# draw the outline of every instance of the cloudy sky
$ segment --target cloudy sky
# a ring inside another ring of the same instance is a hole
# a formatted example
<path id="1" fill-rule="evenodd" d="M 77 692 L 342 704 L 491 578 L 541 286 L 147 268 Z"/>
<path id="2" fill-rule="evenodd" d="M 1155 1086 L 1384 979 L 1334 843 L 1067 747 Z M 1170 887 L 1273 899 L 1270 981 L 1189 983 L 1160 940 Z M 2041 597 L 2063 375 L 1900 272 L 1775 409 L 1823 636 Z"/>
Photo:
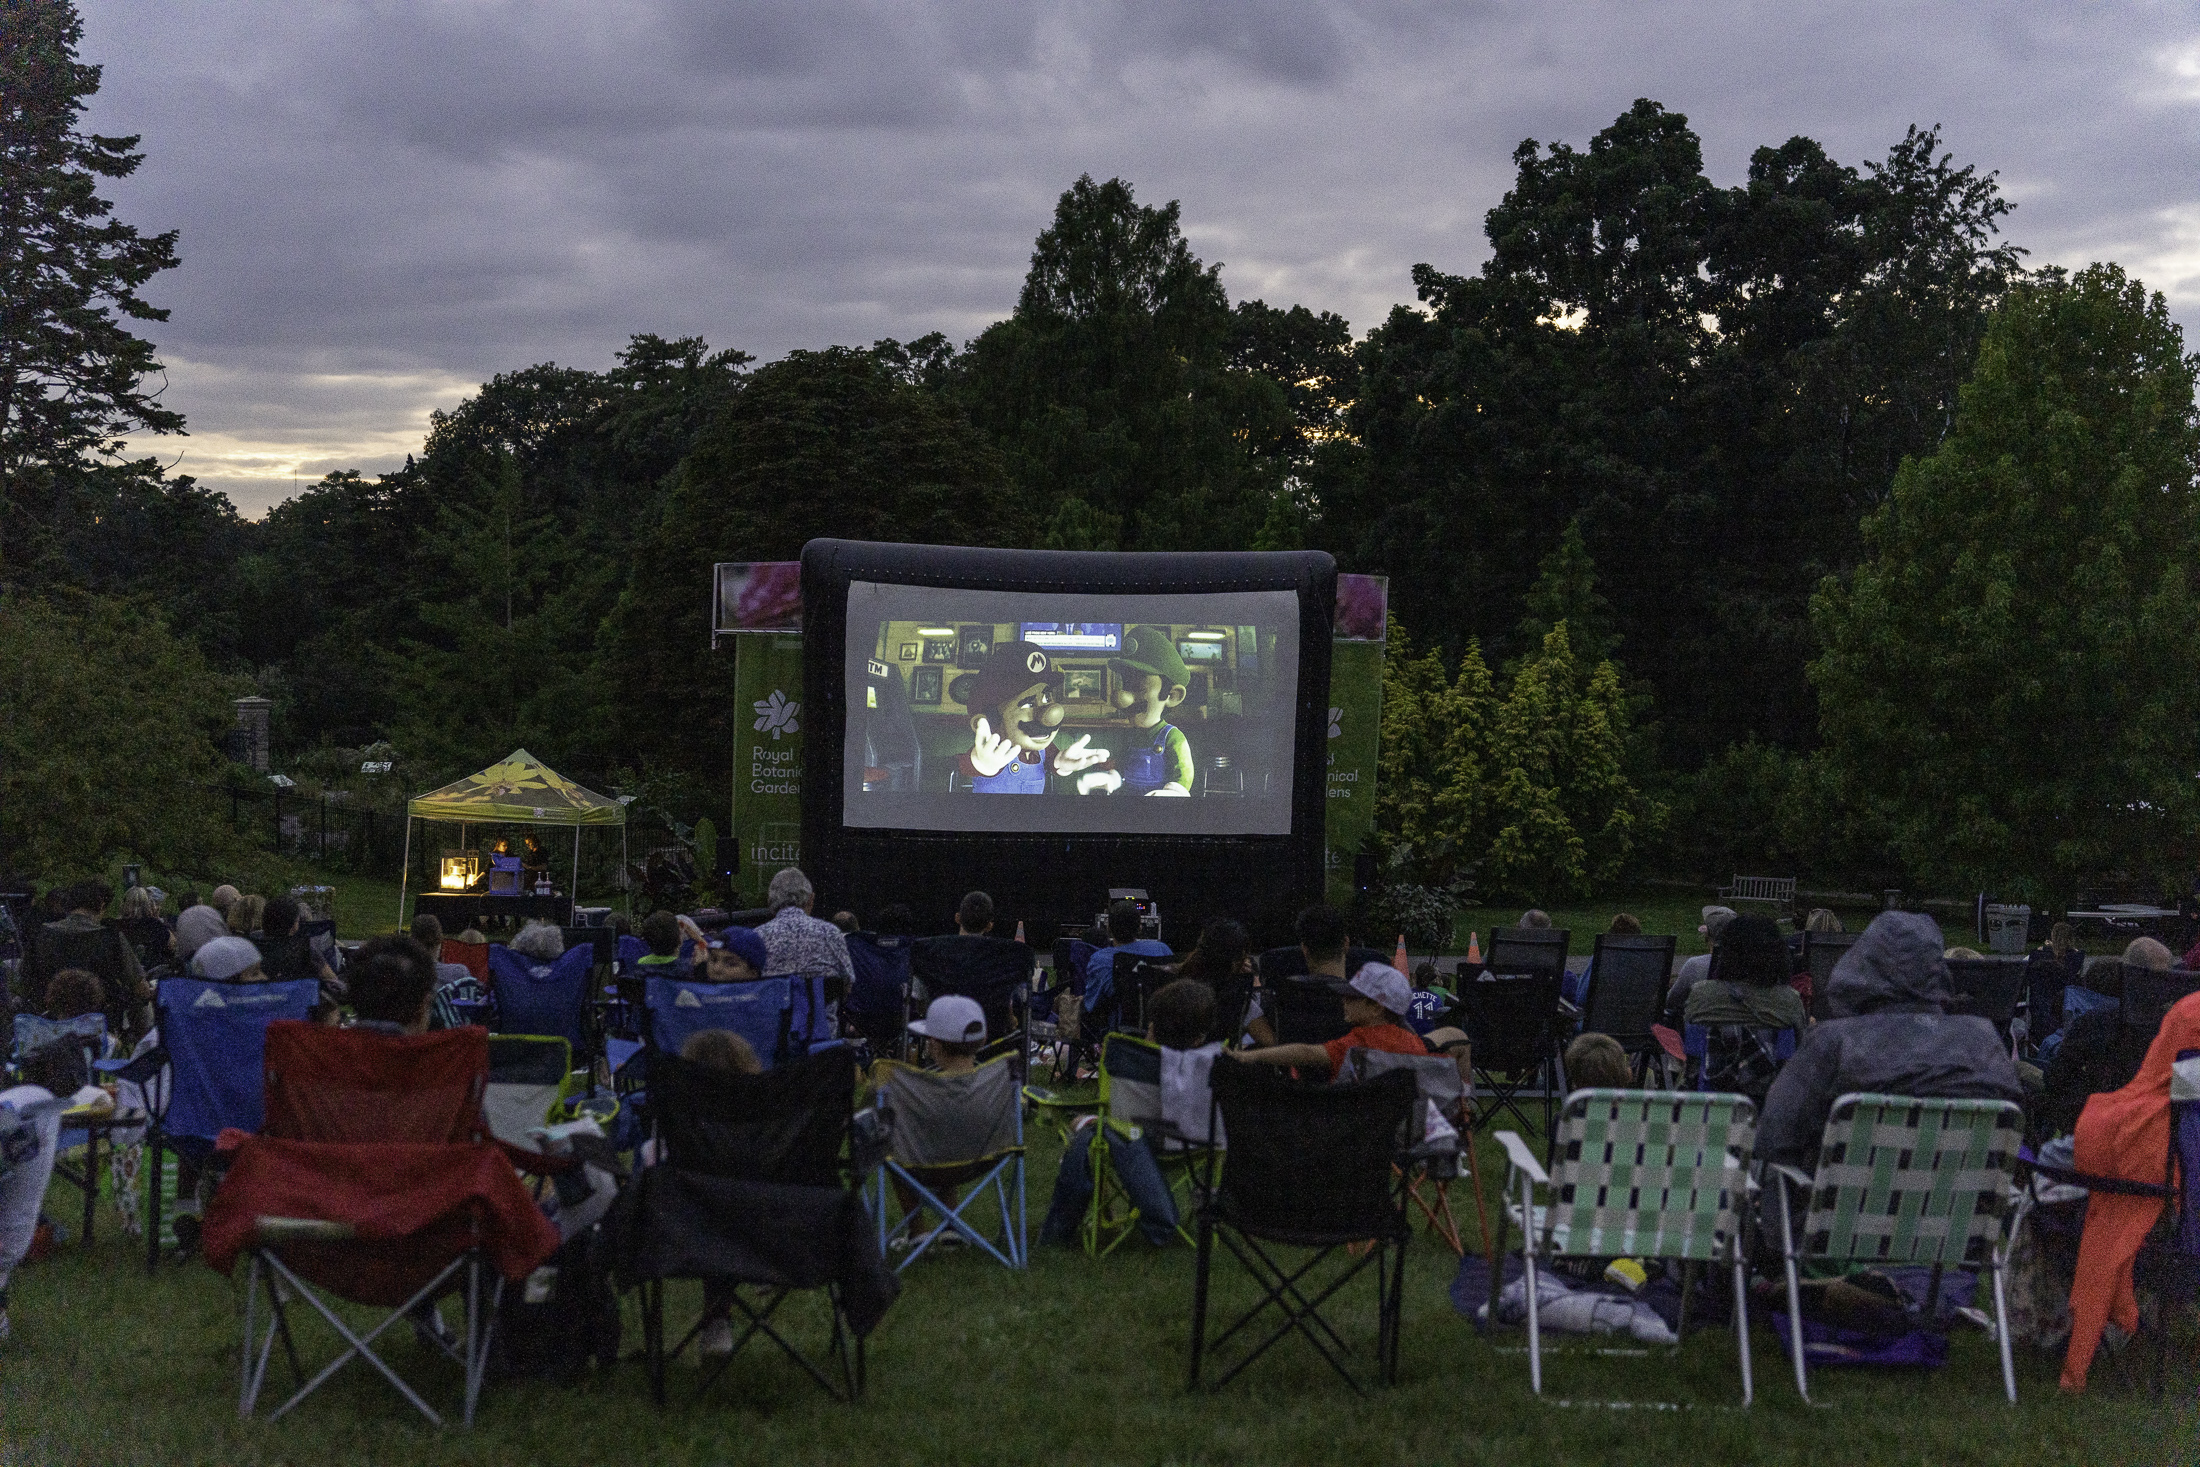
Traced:
<path id="1" fill-rule="evenodd" d="M 430 409 L 454 403 L 490 374 L 543 360 L 601 369 L 632 332 L 700 336 L 758 354 L 943 330 L 961 340 L 1007 312 L 1056 196 L 1081 172 L 1130 179 L 1144 201 L 1182 200 L 1187 233 L 1233 294 L 1339 311 L 1363 331 L 1410 294 L 1414 262 L 1469 272 L 1486 254 L 1480 220 L 1510 183 L 1509 152 L 1522 137 L 1582 143 L 1641 95 L 1688 115 L 1715 183 L 1739 181 L 1752 148 L 1806 133 L 1852 164 L 1883 155 L 1909 123 L 1940 124 L 1957 158 L 1997 171 L 2018 208 L 2008 232 L 2039 263 L 2114 258 L 2166 293 L 2189 332 L 2200 320 L 2200 13 L 2187 4 L 1749 3 L 1125 0 L 1062 4 L 700 0 L 222 0 L 222 4 L 83 0 L 85 59 L 106 67 L 90 126 L 143 136 L 148 162 L 115 192 L 123 217 L 149 231 L 180 228 L 182 264 L 148 291 L 174 317 L 153 330 L 191 436 L 147 443 L 254 515 L 331 468 L 388 469 L 419 443 Z"/>

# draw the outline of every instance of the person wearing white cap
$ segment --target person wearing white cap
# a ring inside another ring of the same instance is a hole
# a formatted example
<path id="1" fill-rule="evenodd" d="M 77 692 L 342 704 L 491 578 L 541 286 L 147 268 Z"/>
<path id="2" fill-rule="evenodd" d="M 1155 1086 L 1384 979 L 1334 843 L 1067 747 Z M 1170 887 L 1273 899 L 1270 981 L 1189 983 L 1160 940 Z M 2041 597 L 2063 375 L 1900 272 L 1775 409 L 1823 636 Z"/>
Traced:
<path id="1" fill-rule="evenodd" d="M 255 945 L 245 937 L 231 935 L 214 938 L 196 950 L 191 966 L 195 976 L 215 981 L 246 982 L 263 982 L 262 956 Z"/>
<path id="2" fill-rule="evenodd" d="M 1341 996 L 1349 1032 L 1325 1044 L 1286 1044 L 1233 1052 L 1238 1060 L 1338 1073 L 1349 1050 L 1358 1048 L 1417 1055 L 1429 1053 L 1421 1038 L 1402 1022 L 1411 1007 L 1411 986 L 1404 974 L 1385 964 L 1369 961 L 1342 986 Z"/>
<path id="3" fill-rule="evenodd" d="M 974 999 L 959 995 L 945 995 L 931 1000 L 924 1018 L 908 1023 L 909 1031 L 924 1040 L 928 1056 L 935 1069 L 943 1075 L 971 1074 L 976 1068 L 976 1056 L 987 1040 L 984 1010 Z M 898 1177 L 892 1179 L 904 1213 L 914 1215 L 924 1206 L 918 1194 Z M 952 1208 L 959 1201 L 959 1186 L 934 1186 L 933 1191 Z M 936 1240 L 934 1246 L 961 1247 L 960 1236 L 949 1230 Z M 896 1248 L 907 1248 L 909 1233 L 903 1233 L 894 1240 Z"/>

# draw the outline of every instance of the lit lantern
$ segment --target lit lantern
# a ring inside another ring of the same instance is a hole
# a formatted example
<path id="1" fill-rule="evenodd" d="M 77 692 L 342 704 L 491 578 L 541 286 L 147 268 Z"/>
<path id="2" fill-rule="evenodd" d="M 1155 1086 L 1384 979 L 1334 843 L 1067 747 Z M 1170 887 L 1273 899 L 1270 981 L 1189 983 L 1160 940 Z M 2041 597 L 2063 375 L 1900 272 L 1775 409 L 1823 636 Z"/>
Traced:
<path id="1" fill-rule="evenodd" d="M 478 853 L 446 851 L 441 859 L 439 887 L 447 891 L 465 891 L 471 889 L 480 875 L 481 863 Z"/>

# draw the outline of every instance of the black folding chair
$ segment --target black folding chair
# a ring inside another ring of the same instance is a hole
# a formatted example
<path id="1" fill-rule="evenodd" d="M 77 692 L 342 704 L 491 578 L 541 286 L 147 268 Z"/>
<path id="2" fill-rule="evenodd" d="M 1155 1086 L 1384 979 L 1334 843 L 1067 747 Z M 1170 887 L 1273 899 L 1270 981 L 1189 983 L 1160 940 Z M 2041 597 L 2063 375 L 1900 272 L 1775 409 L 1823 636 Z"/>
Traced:
<path id="1" fill-rule="evenodd" d="M 2014 1051 L 2016 1039 L 2012 1032 L 2018 1006 L 2025 996 L 2031 972 L 2025 958 L 1949 959 L 1950 985 L 1956 1000 L 1949 1011 L 1985 1017 Z"/>
<path id="2" fill-rule="evenodd" d="M 1301 976 L 1268 979 L 1262 991 L 1268 998 L 1270 1011 L 1267 1016 L 1279 1043 L 1324 1043 L 1350 1032 L 1344 1016 L 1340 987 L 1334 980 Z"/>
<path id="3" fill-rule="evenodd" d="M 1633 1062 L 1639 1084 L 1652 1057 L 1663 1052 L 1652 1030 L 1664 1007 L 1677 940 L 1671 936 L 1600 934 L 1595 941 L 1589 989 L 1583 997 L 1581 1031 L 1608 1035 L 1618 1042 Z"/>
<path id="4" fill-rule="evenodd" d="M 1014 1036 L 1019 1053 L 1028 1048 L 1027 1026 L 1023 1023 L 1036 964 L 1034 949 L 1010 939 L 959 935 L 918 939 L 910 949 L 910 1019 L 922 1016 L 915 997 L 915 985 L 922 984 L 928 1001 L 952 993 L 977 1000 L 986 1016 L 989 1051 L 999 1053 L 1002 1042 Z M 1029 1074 L 1029 1053 L 1022 1053 L 1019 1080 Z"/>
<path id="5" fill-rule="evenodd" d="M 1485 957 L 1484 970 L 1494 974 L 1540 973 L 1563 977 L 1570 952 L 1570 932 L 1562 929 L 1508 928 L 1493 930 Z"/>
<path id="6" fill-rule="evenodd" d="M 1860 933 L 1832 932 L 1806 932 L 1804 939 L 1803 962 L 1812 980 L 1811 1017 L 1820 1021 L 1833 1017 L 1828 1001 L 1828 991 L 1833 970 L 1840 958 L 1861 937 Z"/>
<path id="7" fill-rule="evenodd" d="M 1408 1239 L 1405 1173 L 1394 1165 L 1405 1123 L 1419 1095 L 1411 1072 L 1394 1070 L 1361 1083 L 1318 1086 L 1297 1083 L 1265 1067 L 1222 1060 L 1213 1067 L 1212 1093 L 1228 1138 L 1228 1161 L 1211 1153 L 1201 1187 L 1189 1386 L 1221 1388 L 1286 1335 L 1297 1332 L 1360 1394 L 1365 1387 L 1343 1358 L 1351 1348 L 1320 1312 L 1353 1279 L 1372 1266 L 1377 1279 L 1376 1379 L 1383 1386 L 1395 1381 L 1402 1317 L 1403 1278 Z M 1206 1328 L 1215 1238 L 1219 1237 L 1263 1291 L 1256 1303 L 1210 1341 Z M 1209 1358 L 1274 1309 L 1283 1319 L 1210 1382 L 1202 1379 Z M 1342 1266 L 1323 1267 L 1339 1250 L 1346 1250 Z M 1281 1262 L 1283 1249 L 1306 1256 Z"/>
<path id="8" fill-rule="evenodd" d="M 2126 964 L 2124 974 L 2121 1020 L 2124 1036 L 2131 1053 L 2142 1058 L 2160 1029 L 2169 1008 L 2185 997 L 2200 990 L 2200 973 L 2182 969 L 2152 970 Z"/>
<path id="9" fill-rule="evenodd" d="M 664 1404 L 666 1363 L 694 1343 L 708 1324 L 738 1312 L 745 1320 L 730 1353 L 711 1363 L 696 1386 L 700 1397 L 759 1334 L 773 1343 L 833 1398 L 853 1402 L 864 1388 L 864 1341 L 900 1289 L 882 1258 L 859 1191 L 863 1162 L 843 1163 L 853 1121 L 854 1050 L 839 1046 L 793 1060 L 761 1075 L 730 1074 L 662 1053 L 651 1058 L 652 1125 L 664 1159 L 643 1170 L 614 1224 L 621 1287 L 640 1287 L 645 1356 L 655 1402 Z M 794 1345 L 774 1322 L 781 1305 L 796 1290 L 823 1290 L 832 1316 L 825 1367 Z M 704 1280 L 707 1306 L 676 1345 L 666 1348 L 664 1285 L 671 1278 Z M 758 1298 L 743 1294 L 743 1284 L 762 1287 Z"/>
<path id="10" fill-rule="evenodd" d="M 1508 1109 L 1524 1126 L 1531 1124 L 1519 1104 L 1520 1093 L 1541 1077 L 1546 1077 L 1543 1087 L 1544 1134 L 1548 1140 L 1554 1133 L 1556 1090 L 1561 1069 L 1559 1042 L 1560 979 L 1554 972 L 1488 973 L 1461 985 L 1461 1006 L 1465 1009 L 1478 1088 L 1485 1092 L 1474 1128 L 1481 1132 Z"/>
<path id="11" fill-rule="evenodd" d="M 1115 1009 L 1112 1027 L 1122 1032 L 1143 1035 L 1147 1028 L 1147 1007 L 1152 994 L 1175 979 L 1175 959 L 1161 960 L 1135 956 L 1126 964 L 1118 960 L 1113 974 Z"/>

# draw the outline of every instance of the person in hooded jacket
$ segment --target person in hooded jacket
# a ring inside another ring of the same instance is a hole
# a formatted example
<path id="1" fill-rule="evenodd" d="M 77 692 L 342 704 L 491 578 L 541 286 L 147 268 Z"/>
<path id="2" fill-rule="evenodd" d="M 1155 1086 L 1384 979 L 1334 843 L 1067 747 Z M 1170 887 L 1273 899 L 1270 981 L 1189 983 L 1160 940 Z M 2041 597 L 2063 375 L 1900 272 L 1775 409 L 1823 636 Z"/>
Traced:
<path id="1" fill-rule="evenodd" d="M 1812 1170 L 1833 1104 L 1843 1093 L 1872 1092 L 1924 1098 L 2023 1100 L 2016 1066 L 1989 1019 L 1945 1012 L 1954 997 L 1937 924 L 1920 913 L 1882 912 L 1838 962 L 1827 985 L 1831 1018 L 1813 1027 L 1770 1088 L 1759 1122 L 1755 1151 L 1760 1158 Z"/>

